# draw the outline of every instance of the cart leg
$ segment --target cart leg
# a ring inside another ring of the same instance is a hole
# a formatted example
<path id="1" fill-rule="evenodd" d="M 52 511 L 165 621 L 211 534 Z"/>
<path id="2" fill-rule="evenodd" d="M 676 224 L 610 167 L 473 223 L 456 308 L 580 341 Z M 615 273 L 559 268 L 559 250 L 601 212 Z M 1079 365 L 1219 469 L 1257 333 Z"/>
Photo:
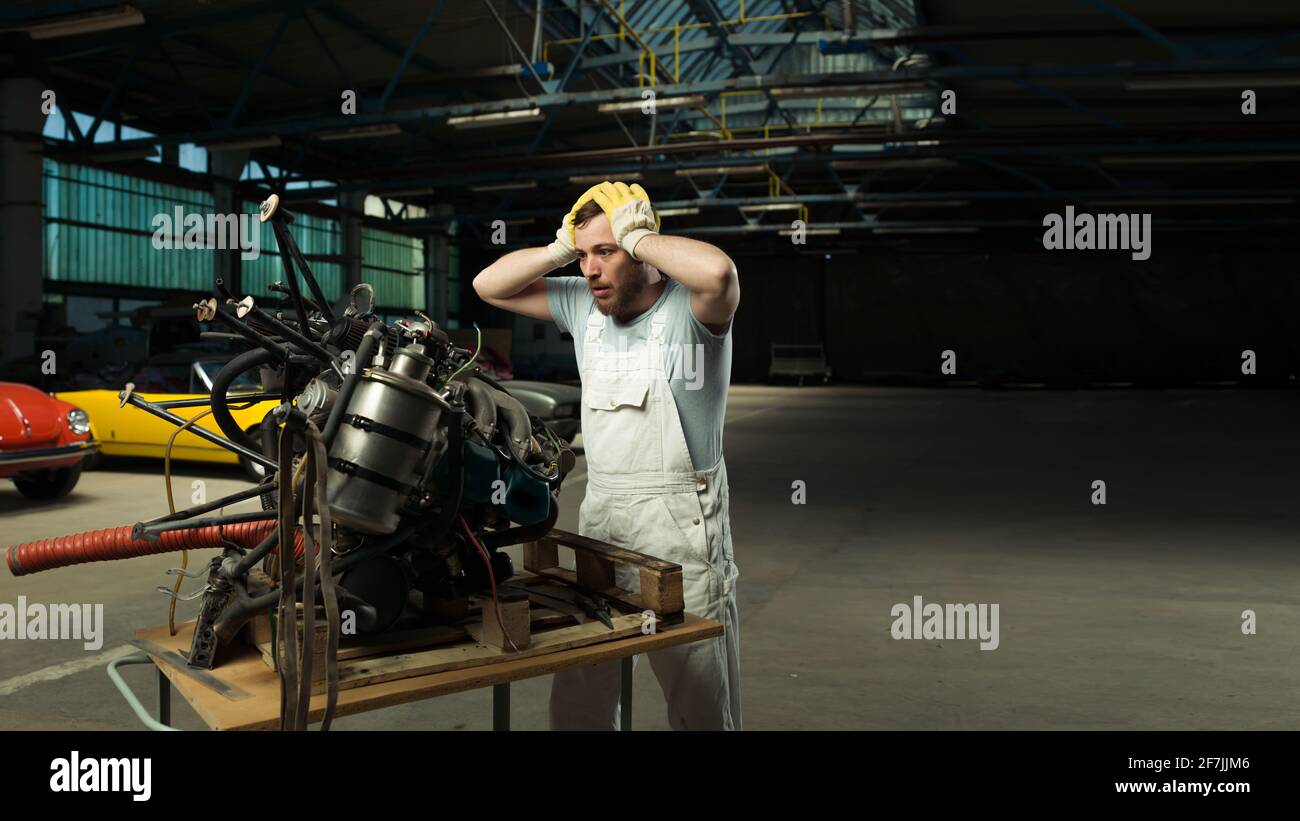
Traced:
<path id="1" fill-rule="evenodd" d="M 628 731 L 632 730 L 632 710 L 633 676 L 634 667 L 632 655 L 621 659 L 621 690 L 620 713 L 620 731 Z"/>
<path id="2" fill-rule="evenodd" d="M 505 683 L 493 686 L 493 731 L 510 731 L 510 683 Z"/>
<path id="3" fill-rule="evenodd" d="M 161 668 L 155 668 L 158 682 L 158 719 L 161 724 L 170 726 L 171 716 L 171 683 Z"/>

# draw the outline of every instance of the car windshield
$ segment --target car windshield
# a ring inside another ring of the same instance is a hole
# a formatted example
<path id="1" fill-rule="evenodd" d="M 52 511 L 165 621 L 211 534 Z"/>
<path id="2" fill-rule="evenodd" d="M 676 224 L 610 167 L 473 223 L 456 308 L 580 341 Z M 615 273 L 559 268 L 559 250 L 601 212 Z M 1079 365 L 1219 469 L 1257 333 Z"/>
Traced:
<path id="1" fill-rule="evenodd" d="M 261 386 L 256 370 L 243 373 L 232 384 L 229 393 L 261 392 Z M 211 360 L 197 362 L 199 366 L 207 377 L 209 381 L 213 380 L 221 369 L 226 363 L 222 361 Z"/>

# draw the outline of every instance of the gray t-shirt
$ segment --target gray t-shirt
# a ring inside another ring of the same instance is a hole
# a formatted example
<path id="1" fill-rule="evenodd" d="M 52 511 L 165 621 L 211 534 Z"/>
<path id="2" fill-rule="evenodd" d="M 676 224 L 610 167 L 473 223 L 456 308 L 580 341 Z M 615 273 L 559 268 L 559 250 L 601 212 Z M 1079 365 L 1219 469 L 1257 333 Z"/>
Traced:
<path id="1" fill-rule="evenodd" d="M 693 316 L 690 305 L 690 290 L 669 277 L 663 293 L 651 308 L 626 324 L 607 317 L 602 349 L 633 351 L 644 345 L 650 333 L 651 317 L 661 308 L 668 308 L 664 333 L 664 366 L 690 456 L 696 471 L 712 468 L 722 457 L 722 439 L 732 360 L 731 322 L 721 335 L 714 334 Z M 549 307 L 558 327 L 572 335 L 580 374 L 582 370 L 585 329 L 588 316 L 597 309 L 595 299 L 584 278 L 571 276 L 545 278 Z"/>

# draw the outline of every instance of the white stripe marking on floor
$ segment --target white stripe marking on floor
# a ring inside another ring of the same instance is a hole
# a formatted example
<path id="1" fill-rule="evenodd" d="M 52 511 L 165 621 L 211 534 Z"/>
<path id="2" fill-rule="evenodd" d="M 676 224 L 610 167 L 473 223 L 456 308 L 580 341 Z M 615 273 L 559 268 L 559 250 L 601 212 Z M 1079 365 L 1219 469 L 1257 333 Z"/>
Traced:
<path id="1" fill-rule="evenodd" d="M 82 671 L 105 665 L 116 658 L 136 652 L 136 648 L 129 645 L 123 645 L 118 648 L 64 663 L 43 668 L 21 675 L 0 682 L 0 696 L 7 696 L 34 684 L 57 680 Z"/>

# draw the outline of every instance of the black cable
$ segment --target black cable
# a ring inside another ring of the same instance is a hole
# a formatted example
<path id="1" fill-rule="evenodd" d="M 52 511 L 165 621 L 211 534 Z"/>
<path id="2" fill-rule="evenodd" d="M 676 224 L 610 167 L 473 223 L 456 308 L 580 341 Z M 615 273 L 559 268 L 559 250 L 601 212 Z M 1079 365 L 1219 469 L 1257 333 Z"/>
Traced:
<path id="1" fill-rule="evenodd" d="M 234 419 L 229 409 L 226 395 L 230 387 L 239 376 L 255 367 L 276 363 L 281 359 L 269 351 L 259 348 L 236 356 L 221 369 L 213 380 L 211 395 L 212 417 L 229 440 L 251 450 L 264 452 L 261 446 L 245 433 Z"/>

